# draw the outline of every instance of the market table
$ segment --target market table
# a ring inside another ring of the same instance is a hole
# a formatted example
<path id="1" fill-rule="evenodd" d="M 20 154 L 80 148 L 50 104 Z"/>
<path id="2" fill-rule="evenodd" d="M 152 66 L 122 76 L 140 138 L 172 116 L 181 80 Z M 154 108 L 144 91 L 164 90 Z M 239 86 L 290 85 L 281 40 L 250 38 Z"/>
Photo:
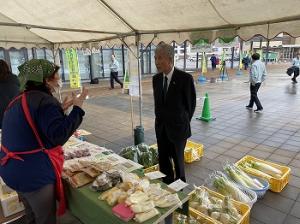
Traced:
<path id="1" fill-rule="evenodd" d="M 123 221 L 117 217 L 112 213 L 112 207 L 107 204 L 106 201 L 102 201 L 98 199 L 100 192 L 94 192 L 89 189 L 89 185 L 79 188 L 74 188 L 69 184 L 65 182 L 64 184 L 65 186 L 66 197 L 68 202 L 68 207 L 71 213 L 85 224 L 122 224 L 127 223 L 131 224 L 135 224 L 138 222 L 131 221 L 127 222 Z M 160 223 L 162 221 L 170 214 L 180 207 L 176 205 L 165 209 L 158 209 L 162 215 L 156 216 L 151 219 L 147 220 L 144 224 Z M 178 195 L 182 203 L 187 202 L 189 198 L 187 194 L 178 191 Z"/>

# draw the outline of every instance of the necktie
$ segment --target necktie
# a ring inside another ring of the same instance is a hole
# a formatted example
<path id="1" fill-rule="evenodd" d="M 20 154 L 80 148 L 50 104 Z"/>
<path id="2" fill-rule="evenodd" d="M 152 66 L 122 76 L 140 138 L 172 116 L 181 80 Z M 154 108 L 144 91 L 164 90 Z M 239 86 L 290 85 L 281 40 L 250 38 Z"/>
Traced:
<path id="1" fill-rule="evenodd" d="M 168 80 L 167 76 L 164 76 L 163 90 L 164 102 L 166 99 L 167 92 L 168 86 Z"/>

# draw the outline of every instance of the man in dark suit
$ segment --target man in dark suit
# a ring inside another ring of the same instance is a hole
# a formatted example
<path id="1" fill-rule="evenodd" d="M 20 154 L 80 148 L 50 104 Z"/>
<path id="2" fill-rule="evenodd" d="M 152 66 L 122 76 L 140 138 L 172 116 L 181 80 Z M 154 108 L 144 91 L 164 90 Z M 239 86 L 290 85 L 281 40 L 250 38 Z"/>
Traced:
<path id="1" fill-rule="evenodd" d="M 164 43 L 160 43 L 155 50 L 155 63 L 159 73 L 153 76 L 153 87 L 155 107 L 155 129 L 156 133 L 159 157 L 159 163 L 160 171 L 166 175 L 164 182 L 168 184 L 178 179 L 186 181 L 184 166 L 184 150 L 187 140 L 191 135 L 190 122 L 194 114 L 196 103 L 196 93 L 193 78 L 190 74 L 187 73 L 174 68 L 174 51 L 173 47 Z M 173 163 L 175 170 L 175 176 L 173 169 Z"/>

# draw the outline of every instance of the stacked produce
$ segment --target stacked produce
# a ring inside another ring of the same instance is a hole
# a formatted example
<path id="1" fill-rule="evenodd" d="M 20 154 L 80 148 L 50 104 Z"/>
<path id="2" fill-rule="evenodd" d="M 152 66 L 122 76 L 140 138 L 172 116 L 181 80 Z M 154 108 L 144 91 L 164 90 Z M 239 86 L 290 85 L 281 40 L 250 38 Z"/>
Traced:
<path id="1" fill-rule="evenodd" d="M 70 160 L 75 158 L 79 158 L 86 157 L 90 156 L 91 154 L 88 148 L 84 148 L 86 149 L 78 149 L 71 151 L 65 151 L 64 154 L 64 159 L 66 160 Z"/>
<path id="2" fill-rule="evenodd" d="M 204 218 L 199 217 L 195 216 L 195 217 L 190 215 L 189 217 L 186 216 L 182 214 L 175 214 L 175 224 L 212 224 L 212 222 L 204 219 Z"/>
<path id="3" fill-rule="evenodd" d="M 254 190 L 263 190 L 265 187 L 262 183 L 255 178 L 251 178 L 249 175 L 239 168 L 237 166 L 228 164 L 228 165 L 225 166 L 224 169 L 229 176 L 236 182 L 241 185 L 247 188 Z"/>
<path id="4" fill-rule="evenodd" d="M 161 184 L 157 183 L 151 185 L 149 179 L 142 178 L 130 172 L 144 167 L 150 167 L 158 164 L 158 153 L 156 149 L 144 144 L 123 149 L 121 153 L 122 157 L 104 148 L 94 146 L 90 145 L 85 142 L 75 142 L 64 147 L 65 162 L 62 177 L 70 183 L 73 188 L 78 188 L 89 184 L 89 189 L 101 193 L 98 199 L 104 201 L 112 208 L 112 213 L 124 221 L 128 221 L 133 219 L 137 222 L 141 223 L 154 217 L 160 215 L 161 208 L 177 207 L 181 205 L 181 201 L 176 193 L 171 192 L 162 188 Z"/>
<path id="5" fill-rule="evenodd" d="M 125 158 L 133 161 L 138 163 L 142 165 L 146 168 L 153 166 L 157 164 L 158 164 L 158 153 L 156 149 L 149 146 L 143 143 L 140 144 L 136 146 L 132 146 L 124 148 L 120 153 L 121 156 Z"/>
<path id="6" fill-rule="evenodd" d="M 169 191 L 162 189 L 160 184 L 158 183 L 156 184 L 150 184 L 150 185 L 146 190 L 147 193 L 149 197 L 154 203 L 156 207 L 162 208 L 166 208 L 176 204 L 180 204 L 180 200 L 177 194 L 176 193 L 172 194 Z"/>
<path id="7" fill-rule="evenodd" d="M 124 203 L 134 214 L 134 220 L 140 223 L 145 221 L 159 214 L 158 208 L 165 208 L 180 204 L 181 204 L 180 200 L 177 194 L 173 194 L 166 190 L 162 189 L 160 183 L 154 184 L 150 184 L 149 179 L 141 179 L 137 176 L 133 174 L 126 173 L 122 173 L 122 183 L 118 184 L 114 187 L 106 191 L 99 196 L 99 199 L 107 202 L 111 206 L 115 206 Z"/>
<path id="8" fill-rule="evenodd" d="M 213 186 L 216 188 L 217 192 L 218 192 L 225 196 L 229 196 L 233 198 L 235 200 L 249 204 L 252 204 L 253 199 L 254 200 L 256 201 L 256 194 L 253 192 L 250 193 L 250 195 L 254 195 L 252 199 L 248 194 L 244 193 L 246 191 L 241 190 L 236 184 L 228 179 L 223 173 L 219 172 L 215 173 L 217 174 L 212 175 Z"/>
<path id="9" fill-rule="evenodd" d="M 281 178 L 283 174 L 281 170 L 278 169 L 265 163 L 257 161 L 249 160 L 250 161 L 245 161 L 240 164 L 239 163 L 239 167 L 243 169 L 247 172 L 254 173 L 260 176 L 261 176 L 269 178 Z"/>
<path id="10" fill-rule="evenodd" d="M 132 194 L 127 198 L 125 202 L 127 206 L 129 206 L 131 210 L 135 213 L 135 220 L 140 223 L 155 216 L 159 214 L 159 211 L 155 208 L 155 204 L 154 203 L 145 192 L 141 191 L 136 191 L 136 192 Z"/>
<path id="11" fill-rule="evenodd" d="M 199 187 L 195 187 L 195 190 L 190 199 L 190 206 L 195 209 L 199 211 L 203 214 L 209 216 L 213 219 L 218 221 L 224 224 L 233 224 L 238 223 L 242 216 L 241 215 L 232 203 L 231 199 L 230 198 L 226 196 L 223 200 L 219 198 L 212 196 L 207 192 L 205 188 Z"/>
<path id="12" fill-rule="evenodd" d="M 137 162 L 138 162 L 137 147 L 135 146 L 129 146 L 131 147 L 127 147 L 121 150 L 122 151 L 118 154 L 121 156 L 132 161 Z"/>
<path id="13" fill-rule="evenodd" d="M 109 170 L 105 172 L 102 172 L 94 181 L 91 186 L 92 189 L 96 191 L 104 191 L 120 183 L 121 181 L 121 176 L 119 172 L 115 170 Z"/>
<path id="14" fill-rule="evenodd" d="M 106 162 L 95 162 L 87 160 L 70 160 L 65 162 L 63 172 L 62 174 L 63 178 L 67 180 L 72 186 L 76 188 L 81 187 L 92 182 L 98 176 L 102 173 L 107 171 L 111 169 L 112 165 Z"/>

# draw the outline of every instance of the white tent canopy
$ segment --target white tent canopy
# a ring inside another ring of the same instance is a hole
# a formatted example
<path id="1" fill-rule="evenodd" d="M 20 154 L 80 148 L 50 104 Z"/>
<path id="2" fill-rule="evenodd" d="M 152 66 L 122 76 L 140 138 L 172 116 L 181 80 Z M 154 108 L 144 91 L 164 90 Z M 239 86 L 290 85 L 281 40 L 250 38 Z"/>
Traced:
<path id="1" fill-rule="evenodd" d="M 175 41 L 181 43 L 186 40 L 194 41 L 201 38 L 212 41 L 218 37 L 233 37 L 238 36 L 243 39 L 247 40 L 258 34 L 270 39 L 282 32 L 285 32 L 294 37 L 300 36 L 300 0 L 186 0 L 107 0 L 53 0 L 49 1 L 43 0 L 0 0 L 0 47 L 23 47 L 35 46 L 40 47 L 57 46 L 61 48 L 72 47 L 88 47 L 121 44 L 123 39 L 129 45 L 136 43 L 135 36 L 139 35 L 141 43 L 146 45 L 152 41 L 154 43 Z"/>

